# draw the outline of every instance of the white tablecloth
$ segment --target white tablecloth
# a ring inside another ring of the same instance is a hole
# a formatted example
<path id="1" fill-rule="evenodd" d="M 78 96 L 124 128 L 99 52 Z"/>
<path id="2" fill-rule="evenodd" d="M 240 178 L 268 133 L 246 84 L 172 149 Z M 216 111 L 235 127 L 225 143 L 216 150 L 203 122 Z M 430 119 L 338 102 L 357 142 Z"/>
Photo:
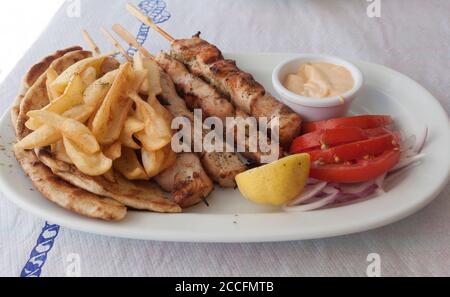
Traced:
<path id="1" fill-rule="evenodd" d="M 381 273 L 385 276 L 410 275 L 450 275 L 450 186 L 427 208 L 401 222 L 376 230 L 360 234 L 329 239 L 298 242 L 255 244 L 194 244 L 149 242 L 109 238 L 77 232 L 46 223 L 13 205 L 0 194 L 0 276 L 36 275 L 49 276 L 65 276 L 73 260 L 79 256 L 82 276 L 364 276 L 368 265 L 367 258 L 368 253 L 378 253 L 381 258 Z M 450 0 L 381 0 L 381 18 L 369 18 L 366 12 L 369 2 L 362 0 L 269 1 L 171 0 L 142 1 L 157 20 L 164 22 L 162 26 L 176 37 L 188 36 L 201 30 L 204 37 L 217 45 L 225 52 L 307 52 L 328 53 L 351 59 L 359 59 L 387 65 L 415 79 L 439 99 L 446 110 L 450 112 L 450 83 L 449 79 L 450 59 Z M 19 63 L 0 89 L 0 111 L 5 111 L 16 95 L 20 78 L 31 64 L 54 50 L 82 42 L 80 30 L 87 27 L 104 51 L 110 48 L 97 29 L 117 22 L 123 24 L 132 32 L 139 32 L 141 24 L 124 11 L 125 0 L 85 0 L 81 2 L 80 17 L 73 17 L 75 1 L 68 1 L 55 16 L 50 25 Z M 145 44 L 154 52 L 168 48 L 168 44 L 159 36 L 151 31 Z M 13 12 L 19 17 L 20 11 Z"/>

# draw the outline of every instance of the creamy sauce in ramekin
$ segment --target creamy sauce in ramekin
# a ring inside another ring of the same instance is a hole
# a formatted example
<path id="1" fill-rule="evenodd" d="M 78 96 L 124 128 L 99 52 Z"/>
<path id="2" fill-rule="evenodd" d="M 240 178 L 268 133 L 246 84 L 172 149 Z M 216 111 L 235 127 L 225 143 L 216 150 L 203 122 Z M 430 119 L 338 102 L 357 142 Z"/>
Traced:
<path id="1" fill-rule="evenodd" d="M 337 96 L 341 96 L 352 89 L 355 84 L 352 74 L 348 69 L 342 66 L 324 62 L 313 62 L 302 65 L 299 69 L 297 73 L 288 75 L 284 83 L 285 87 L 292 92 L 302 96 L 314 98 L 324 98 Z"/>

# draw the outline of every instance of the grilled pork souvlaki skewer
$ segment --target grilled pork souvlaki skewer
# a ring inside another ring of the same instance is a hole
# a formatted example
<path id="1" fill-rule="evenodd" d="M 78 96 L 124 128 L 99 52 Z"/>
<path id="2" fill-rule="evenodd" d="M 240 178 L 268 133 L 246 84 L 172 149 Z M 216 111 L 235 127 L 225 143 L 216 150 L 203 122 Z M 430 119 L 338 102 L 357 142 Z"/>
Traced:
<path id="1" fill-rule="evenodd" d="M 198 77 L 189 72 L 183 64 L 169 55 L 162 53 L 155 57 L 134 40 L 134 37 L 121 26 L 117 24 L 113 26 L 113 30 L 130 44 L 135 46 L 145 56 L 156 60 L 160 66 L 171 78 L 180 92 L 187 98 L 186 102 L 190 109 L 200 108 L 207 117 L 217 117 L 223 119 L 227 117 L 232 118 L 237 117 L 243 119 L 249 116 L 240 109 L 235 110 L 232 104 L 226 99 L 213 87 Z M 245 143 L 245 151 L 240 154 L 256 163 L 263 163 L 263 157 L 273 158 L 272 154 L 274 154 L 276 160 L 281 154 L 282 150 L 278 147 L 275 152 L 264 153 L 259 150 L 255 151 L 251 150 L 251 141 L 255 142 L 257 148 L 259 148 L 257 144 L 259 137 L 262 137 L 262 132 L 258 131 L 259 136 L 254 139 L 246 138 Z"/>
<path id="2" fill-rule="evenodd" d="M 198 77 L 189 72 L 182 63 L 170 56 L 164 53 L 161 53 L 155 58 L 163 70 L 170 76 L 180 92 L 187 98 L 186 102 L 190 109 L 201 108 L 204 112 L 206 116 L 211 116 L 220 117 L 224 109 L 228 109 L 227 105 L 231 105 L 216 89 Z M 259 150 L 255 152 L 250 149 L 251 148 L 250 141 L 258 141 L 258 137 L 255 139 L 251 139 L 250 137 L 246 137 L 245 142 L 245 151 L 240 153 L 245 157 L 259 164 L 262 163 L 263 156 L 267 155 Z M 249 115 L 239 109 L 235 110 L 232 107 L 227 113 L 227 117 L 244 119 L 248 117 Z M 217 105 L 217 98 L 223 98 L 219 100 L 224 104 L 222 105 Z M 277 148 L 278 151 L 277 156 L 281 155 L 281 148 Z M 262 132 L 258 131 L 260 136 Z"/>
<path id="3" fill-rule="evenodd" d="M 202 164 L 209 176 L 223 188 L 232 188 L 236 187 L 235 176 L 247 170 L 246 165 L 241 160 L 236 153 L 218 152 L 203 152 L 201 155 L 201 160 Z M 161 71 L 162 98 L 169 103 L 168 104 L 167 109 L 176 117 L 185 117 L 189 119 L 191 123 L 191 127 L 194 127 L 194 115 L 187 107 L 184 100 L 178 96 L 174 85 L 169 75 Z M 204 129 L 204 135 L 210 132 L 206 129 Z M 192 130 L 192 135 L 189 137 L 194 137 Z"/>
<path id="4" fill-rule="evenodd" d="M 163 60 L 158 57 L 155 57 L 139 44 L 129 32 L 121 26 L 116 23 L 113 27 L 113 31 L 130 44 L 130 45 L 135 47 L 144 57 L 156 60 L 163 70 L 169 74 L 178 88 L 187 94 L 202 98 L 208 98 L 208 100 L 203 101 L 201 107 L 204 114 L 209 117 L 215 116 L 225 121 L 226 117 L 231 117 L 235 115 L 235 110 L 232 104 L 228 100 L 224 98 L 216 91 L 199 78 L 192 75 L 185 69 L 182 72 L 181 69 L 176 69 L 172 72 L 168 72 L 169 68 L 164 66 L 168 63 L 162 64 Z"/>
<path id="5" fill-rule="evenodd" d="M 210 177 L 222 187 L 227 188 L 234 188 L 236 185 L 235 176 L 247 169 L 245 165 L 238 156 L 237 154 L 224 152 L 202 152 L 200 156 L 202 164 Z M 171 112 L 174 117 L 186 117 L 191 123 L 191 127 L 194 127 L 194 114 L 188 109 L 184 100 L 180 98 L 169 75 L 160 68 L 161 92 L 160 96 L 168 103 L 167 109 Z M 153 55 L 152 55 L 138 44 L 132 35 L 123 28 L 119 26 L 114 26 L 116 33 L 133 46 L 140 49 L 137 55 L 141 54 L 147 58 L 153 59 Z M 166 172 L 157 178 L 160 182 L 160 184 L 166 184 L 165 179 L 172 174 Z M 206 134 L 210 132 L 206 128 L 202 133 Z M 193 135 L 187 135 L 192 139 L 194 138 L 193 131 L 191 131 Z"/>
<path id="6" fill-rule="evenodd" d="M 211 193 L 213 189 L 213 185 L 212 182 L 205 172 L 197 156 L 193 154 L 188 154 L 184 153 L 177 156 L 177 159 L 174 165 L 159 175 L 155 180 L 164 190 L 172 193 L 173 198 L 177 204 L 184 208 L 186 208 L 199 203 Z M 111 43 L 123 54 L 126 60 L 131 59 L 123 48 L 106 29 L 102 29 L 102 31 Z M 88 43 L 91 48 L 96 47 L 98 48 L 92 38 L 90 38 Z"/>
<path id="7" fill-rule="evenodd" d="M 220 50 L 213 45 L 200 38 L 199 34 L 190 39 L 180 40 L 176 40 L 154 23 L 149 17 L 145 15 L 137 8 L 131 4 L 127 4 L 127 9 L 142 22 L 151 27 L 159 33 L 172 44 L 171 55 L 186 64 L 193 73 L 200 76 L 212 84 L 229 97 L 234 104 L 245 112 L 256 117 L 279 118 L 280 133 L 279 138 L 282 145 L 289 145 L 296 136 L 300 133 L 302 120 L 300 116 L 266 92 L 263 86 L 256 82 L 252 75 L 246 73 L 239 69 L 234 61 L 229 60 L 225 60 Z"/>

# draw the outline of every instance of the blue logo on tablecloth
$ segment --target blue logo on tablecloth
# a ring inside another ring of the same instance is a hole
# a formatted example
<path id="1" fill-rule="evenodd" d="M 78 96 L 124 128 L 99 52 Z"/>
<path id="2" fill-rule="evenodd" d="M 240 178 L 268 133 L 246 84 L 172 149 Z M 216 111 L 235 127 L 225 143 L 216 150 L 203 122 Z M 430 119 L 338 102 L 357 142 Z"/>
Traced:
<path id="1" fill-rule="evenodd" d="M 143 1 L 138 5 L 141 10 L 152 18 L 153 22 L 157 24 L 165 22 L 170 19 L 171 15 L 166 9 L 166 2 L 159 0 L 147 0 Z M 143 23 L 140 28 L 136 38 L 138 42 L 142 45 L 144 44 L 148 37 L 150 29 L 151 28 Z M 128 55 L 132 56 L 136 53 L 137 49 L 130 47 L 128 50 Z"/>
<path id="2" fill-rule="evenodd" d="M 59 225 L 53 225 L 46 222 L 38 239 L 36 245 L 33 249 L 27 262 L 21 272 L 21 277 L 38 277 L 41 275 L 42 269 L 47 259 L 48 254 L 51 250 L 54 244 L 55 240 L 59 233 L 60 227 Z M 169 20 L 171 15 L 166 9 L 166 3 L 161 0 L 148 0 L 144 1 L 141 1 L 138 6 L 144 13 L 151 17 L 154 22 L 158 24 Z M 142 23 L 136 38 L 141 45 L 147 40 L 149 34 L 150 28 Z M 129 55 L 133 56 L 136 52 L 135 48 L 130 47 L 128 50 Z"/>
<path id="3" fill-rule="evenodd" d="M 21 277 L 39 277 L 41 274 L 42 268 L 45 263 L 47 259 L 48 254 L 52 248 L 55 240 L 58 234 L 60 229 L 60 225 L 52 225 L 46 222 L 46 223 L 37 241 L 36 245 L 31 252 L 30 257 L 26 264 L 21 273 Z"/>

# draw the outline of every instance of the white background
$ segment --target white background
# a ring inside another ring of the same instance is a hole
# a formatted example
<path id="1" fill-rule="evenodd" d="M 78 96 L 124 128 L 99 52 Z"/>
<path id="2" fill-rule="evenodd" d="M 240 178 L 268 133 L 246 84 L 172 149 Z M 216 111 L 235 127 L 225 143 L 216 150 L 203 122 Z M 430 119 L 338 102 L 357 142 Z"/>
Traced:
<path id="1" fill-rule="evenodd" d="M 0 31 L 0 35 L 2 38 L 2 44 L 0 47 L 0 84 L 18 61 L 37 38 L 50 21 L 53 15 L 65 0 L 23 0 L 21 1 L 1 1 L 0 8 L 0 18 L 1 22 Z"/>

